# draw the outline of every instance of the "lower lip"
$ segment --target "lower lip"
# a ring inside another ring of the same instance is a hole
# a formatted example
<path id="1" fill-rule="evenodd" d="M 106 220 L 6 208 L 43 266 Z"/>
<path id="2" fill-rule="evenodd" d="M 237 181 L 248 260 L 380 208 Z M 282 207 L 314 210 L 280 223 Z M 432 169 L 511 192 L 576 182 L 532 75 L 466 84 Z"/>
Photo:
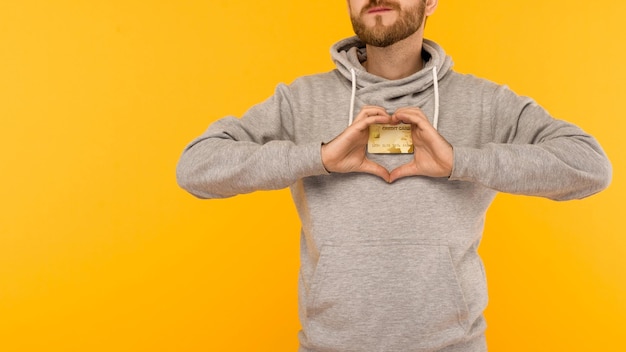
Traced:
<path id="1" fill-rule="evenodd" d="M 378 8 L 376 9 L 372 9 L 367 12 L 367 13 L 372 14 L 387 12 L 391 11 L 391 9 L 387 8 Z"/>
<path id="2" fill-rule="evenodd" d="M 392 11 L 389 9 L 382 9 L 380 10 L 374 10 L 367 12 L 370 14 L 377 14 Z"/>

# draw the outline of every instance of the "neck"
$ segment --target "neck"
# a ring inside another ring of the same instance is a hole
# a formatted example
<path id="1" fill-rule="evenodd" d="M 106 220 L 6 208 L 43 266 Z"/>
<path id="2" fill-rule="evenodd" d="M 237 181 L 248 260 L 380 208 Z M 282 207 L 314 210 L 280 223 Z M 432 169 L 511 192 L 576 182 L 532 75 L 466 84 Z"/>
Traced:
<path id="1" fill-rule="evenodd" d="M 367 55 L 367 60 L 363 64 L 364 68 L 370 73 L 390 80 L 395 80 L 407 77 L 417 72 L 423 68 L 422 48 L 423 40 L 423 28 L 411 36 L 388 47 L 377 47 L 366 45 Z"/>

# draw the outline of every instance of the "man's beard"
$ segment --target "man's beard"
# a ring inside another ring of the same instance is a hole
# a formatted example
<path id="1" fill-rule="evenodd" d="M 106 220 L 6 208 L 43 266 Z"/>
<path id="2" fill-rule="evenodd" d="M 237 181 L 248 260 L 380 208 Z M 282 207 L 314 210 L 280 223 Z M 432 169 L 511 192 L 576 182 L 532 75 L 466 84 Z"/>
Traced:
<path id="1" fill-rule="evenodd" d="M 416 5 L 403 10 L 400 5 L 394 2 L 388 2 L 385 0 L 370 0 L 369 4 L 363 8 L 359 17 L 357 17 L 351 14 L 351 20 L 354 32 L 364 43 L 378 47 L 387 47 L 410 36 L 419 30 L 423 22 L 426 4 L 424 0 L 418 0 Z M 398 11 L 398 18 L 392 25 L 388 26 L 383 25 L 381 16 L 376 16 L 376 23 L 373 27 L 369 28 L 364 24 L 360 17 L 367 13 L 367 11 L 375 6 L 384 6 L 392 9 Z"/>

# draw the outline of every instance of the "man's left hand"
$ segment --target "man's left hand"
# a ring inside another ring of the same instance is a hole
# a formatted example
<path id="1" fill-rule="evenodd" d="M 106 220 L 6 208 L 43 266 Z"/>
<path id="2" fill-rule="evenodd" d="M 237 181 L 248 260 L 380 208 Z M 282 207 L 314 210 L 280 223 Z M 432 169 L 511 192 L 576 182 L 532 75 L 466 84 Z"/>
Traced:
<path id="1" fill-rule="evenodd" d="M 412 124 L 412 130 L 411 134 L 414 148 L 414 157 L 412 161 L 393 170 L 390 174 L 390 182 L 409 176 L 448 177 L 451 175 L 454 159 L 454 154 L 452 145 L 445 140 L 432 125 L 424 114 L 419 108 L 413 107 L 405 107 L 397 110 L 392 116 L 394 122 Z"/>

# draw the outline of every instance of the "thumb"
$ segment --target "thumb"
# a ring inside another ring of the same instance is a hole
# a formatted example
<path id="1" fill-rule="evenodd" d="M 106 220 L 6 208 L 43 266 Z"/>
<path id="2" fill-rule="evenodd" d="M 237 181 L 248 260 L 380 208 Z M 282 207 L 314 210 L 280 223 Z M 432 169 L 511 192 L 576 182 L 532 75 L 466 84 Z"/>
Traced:
<path id="1" fill-rule="evenodd" d="M 381 178 L 387 182 L 391 182 L 390 177 L 389 171 L 382 166 L 366 158 L 363 162 L 360 169 L 361 172 L 372 174 Z"/>
<path id="2" fill-rule="evenodd" d="M 392 183 L 399 179 L 410 176 L 413 176 L 418 175 L 414 162 L 410 162 L 410 163 L 405 164 L 398 167 L 391 172 L 389 182 Z"/>

